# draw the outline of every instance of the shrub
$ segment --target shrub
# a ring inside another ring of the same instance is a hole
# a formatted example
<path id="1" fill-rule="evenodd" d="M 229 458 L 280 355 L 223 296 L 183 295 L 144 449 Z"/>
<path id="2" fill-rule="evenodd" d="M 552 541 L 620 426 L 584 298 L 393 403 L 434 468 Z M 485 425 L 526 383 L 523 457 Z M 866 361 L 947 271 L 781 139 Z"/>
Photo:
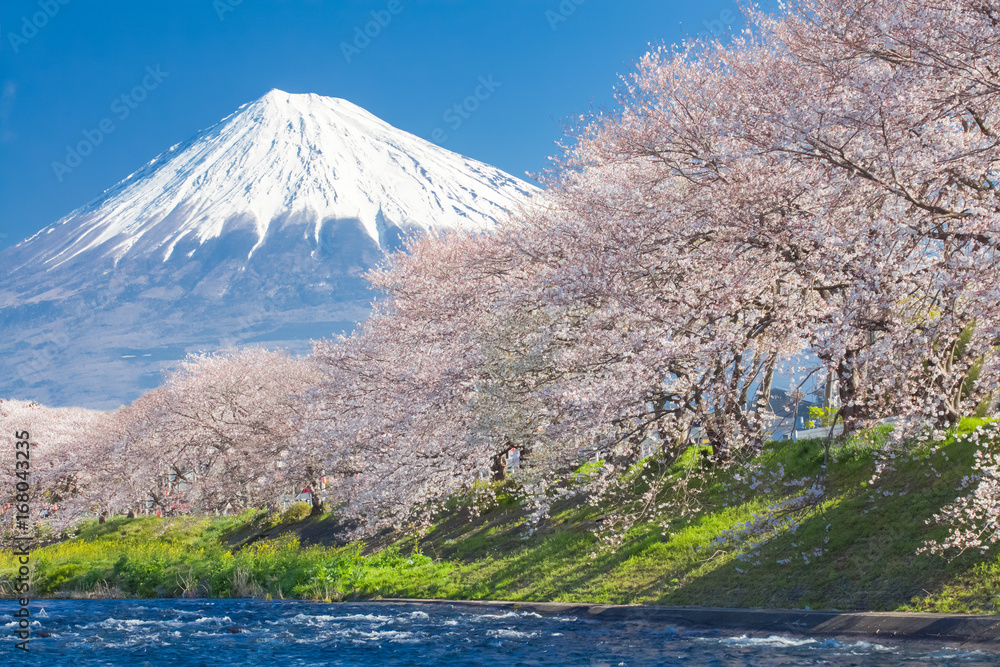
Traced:
<path id="1" fill-rule="evenodd" d="M 296 502 L 288 507 L 279 517 L 278 525 L 292 524 L 303 520 L 309 517 L 312 509 L 310 504 L 306 502 Z"/>

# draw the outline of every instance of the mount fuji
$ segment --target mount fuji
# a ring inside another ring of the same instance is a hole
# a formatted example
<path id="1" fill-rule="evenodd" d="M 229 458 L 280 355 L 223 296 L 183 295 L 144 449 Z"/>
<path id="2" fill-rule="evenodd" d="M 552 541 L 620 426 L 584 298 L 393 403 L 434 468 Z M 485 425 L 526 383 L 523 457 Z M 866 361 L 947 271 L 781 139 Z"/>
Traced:
<path id="1" fill-rule="evenodd" d="M 361 275 L 413 235 L 455 230 L 484 231 L 517 211 L 537 189 L 489 165 L 455 154 L 390 125 L 345 100 L 273 90 L 187 141 L 172 147 L 91 202 L 0 254 L 5 271 L 0 283 L 0 397 L 30 399 L 49 404 L 111 409 L 162 383 L 162 371 L 189 353 L 251 343 L 308 352 L 310 339 L 347 331 L 367 315 L 372 297 Z"/>

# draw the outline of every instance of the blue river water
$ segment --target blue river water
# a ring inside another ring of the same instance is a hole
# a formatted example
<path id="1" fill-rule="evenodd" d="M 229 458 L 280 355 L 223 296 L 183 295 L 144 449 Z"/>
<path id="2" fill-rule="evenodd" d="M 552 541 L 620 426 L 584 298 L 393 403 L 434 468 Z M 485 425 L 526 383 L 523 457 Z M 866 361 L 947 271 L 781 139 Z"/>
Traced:
<path id="1" fill-rule="evenodd" d="M 664 665 L 1000 665 L 1000 654 L 924 643 L 893 644 L 787 636 L 749 637 L 738 632 L 597 621 L 577 616 L 541 616 L 531 612 L 435 605 L 370 603 L 336 604 L 250 600 L 168 600 L 40 600 L 32 603 L 30 655 L 16 649 L 12 614 L 16 607 L 9 601 L 0 601 L 0 665 L 174 665 L 211 666 L 262 665 L 281 667 L 308 665 L 542 665 L 631 666 Z"/>

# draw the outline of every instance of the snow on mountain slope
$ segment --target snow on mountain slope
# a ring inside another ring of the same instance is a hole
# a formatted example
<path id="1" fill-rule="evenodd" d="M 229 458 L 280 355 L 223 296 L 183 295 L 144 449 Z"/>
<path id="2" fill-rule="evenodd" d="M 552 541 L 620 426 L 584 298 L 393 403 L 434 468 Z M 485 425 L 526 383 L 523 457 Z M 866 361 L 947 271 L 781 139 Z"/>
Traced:
<path id="1" fill-rule="evenodd" d="M 255 341 L 307 352 L 309 339 L 341 332 L 366 315 L 371 297 L 360 273 L 378 263 L 408 235 L 452 229 L 485 230 L 526 203 L 536 188 L 488 165 L 460 156 L 391 126 L 345 100 L 273 90 L 189 140 L 170 148 L 101 196 L 0 255 L 7 272 L 0 279 L 0 327 L 11 334 L 0 340 L 0 397 L 32 398 L 49 404 L 114 407 L 159 383 L 161 371 L 188 353 Z"/>
<path id="2" fill-rule="evenodd" d="M 481 162 L 465 158 L 391 126 L 346 100 L 273 90 L 187 142 L 174 146 L 98 198 L 18 246 L 18 253 L 53 269 L 83 253 L 94 251 L 117 260 L 131 252 L 168 259 L 183 240 L 198 245 L 221 236 L 227 227 L 246 226 L 258 239 L 250 253 L 263 243 L 278 216 L 297 221 L 319 243 L 324 220 L 358 218 L 367 234 L 381 246 L 388 230 L 485 229 L 530 194 L 531 186 Z"/>

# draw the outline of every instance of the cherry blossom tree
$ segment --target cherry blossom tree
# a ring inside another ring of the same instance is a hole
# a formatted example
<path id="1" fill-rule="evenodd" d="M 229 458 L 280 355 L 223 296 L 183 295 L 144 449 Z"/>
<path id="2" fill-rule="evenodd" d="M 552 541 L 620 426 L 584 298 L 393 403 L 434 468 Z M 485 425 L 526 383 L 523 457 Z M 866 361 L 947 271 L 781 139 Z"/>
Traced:
<path id="1" fill-rule="evenodd" d="M 67 507 L 67 512 L 80 516 L 97 515 L 100 519 L 117 514 L 136 513 L 151 509 L 162 512 L 170 507 L 165 493 L 171 473 L 176 476 L 178 453 L 171 440 L 171 421 L 167 388 L 160 387 L 140 397 L 132 403 L 102 417 L 84 437 L 92 446 L 80 448 L 83 453 L 74 462 L 77 475 L 86 474 L 87 483 L 80 485 L 80 492 Z"/>
<path id="2" fill-rule="evenodd" d="M 72 505 L 80 493 L 80 488 L 94 475 L 81 464 L 90 454 L 88 436 L 104 416 L 101 412 L 76 408 L 49 408 L 30 401 L 0 400 L 0 430 L 6 442 L 0 453 L 0 466 L 11 474 L 0 487 L 0 507 L 3 511 L 2 520 L 4 530 L 10 529 L 19 512 L 18 505 L 26 504 L 29 510 L 26 525 L 33 526 L 43 517 L 58 528 L 72 522 Z M 29 443 L 27 467 L 16 468 L 15 450 L 14 443 L 25 432 Z M 20 481 L 28 483 L 28 502 L 21 502 L 22 496 L 16 485 Z M 27 479 L 15 478 L 13 474 L 17 470 L 28 471 Z"/>
<path id="3" fill-rule="evenodd" d="M 766 369 L 776 359 L 807 349 L 838 375 L 844 414 L 850 429 L 892 414 L 912 415 L 914 424 L 946 426 L 981 402 L 997 378 L 983 382 L 996 335 L 995 142 L 990 118 L 996 89 L 990 67 L 995 39 L 990 11 L 972 2 L 949 10 L 921 2 L 832 3 L 794 2 L 779 19 L 750 11 L 757 29 L 726 45 L 711 43 L 654 51 L 641 61 L 619 97 L 623 112 L 593 120 L 557 164 L 551 189 L 561 215 L 573 216 L 539 234 L 567 275 L 559 294 L 575 294 L 577 303 L 626 306 L 647 294 L 654 298 L 633 310 L 654 315 L 666 337 L 687 330 L 701 317 L 712 329 L 699 331 L 700 340 L 720 343 L 714 351 L 692 339 L 699 367 L 717 369 L 697 382 L 699 388 L 712 386 L 707 377 L 726 378 L 724 357 L 731 353 L 735 368 L 746 368 L 747 352 L 740 341 L 768 337 L 760 353 Z M 746 420 L 731 407 L 743 405 L 742 391 L 699 415 L 722 432 Z M 656 312 L 656 299 L 669 298 L 671 285 L 663 276 L 680 276 L 684 286 L 665 312 Z"/>
<path id="4" fill-rule="evenodd" d="M 164 389 L 162 414 L 147 442 L 154 446 L 165 445 L 167 451 L 161 473 L 166 476 L 174 495 L 184 489 L 186 504 L 204 511 L 240 510 L 252 507 L 277 506 L 282 495 L 297 491 L 297 472 L 287 470 L 283 463 L 294 437 L 295 395 L 311 386 L 317 376 L 309 362 L 289 357 L 286 353 L 252 348 L 191 356 L 169 376 Z"/>
<path id="5" fill-rule="evenodd" d="M 548 192 L 537 205 L 488 238 L 427 240 L 373 279 L 390 297 L 358 337 L 316 349 L 330 381 L 323 386 L 329 420 L 347 440 L 355 478 L 369 480 L 371 497 L 402 506 L 470 483 L 497 454 L 512 444 L 529 451 L 521 477 L 540 493 L 586 457 L 605 457 L 608 480 L 636 458 L 638 445 L 654 435 L 674 454 L 684 448 L 693 425 L 706 429 L 717 462 L 755 455 L 766 432 L 768 387 L 776 369 L 808 354 L 817 360 L 811 372 L 838 378 L 842 416 L 850 431 L 888 416 L 899 416 L 897 443 L 913 434 L 939 435 L 960 416 L 987 405 L 997 381 L 995 125 L 996 41 L 992 10 L 971 0 L 943 7 L 930 2 L 801 0 L 776 17 L 750 9 L 751 30 L 728 43 L 708 42 L 655 50 L 642 59 L 619 93 L 620 112 L 588 118 L 547 177 Z M 398 452 L 399 480 L 374 453 Z"/>
<path id="6" fill-rule="evenodd" d="M 321 449 L 328 474 L 335 479 L 336 495 L 349 501 L 344 512 L 358 518 L 371 528 L 401 524 L 415 508 L 427 509 L 427 504 L 490 476 L 492 464 L 503 445 L 497 435 L 475 428 L 474 398 L 482 384 L 483 360 L 477 339 L 481 326 L 483 292 L 490 290 L 489 267 L 497 262 L 489 255 L 490 239 L 456 235 L 446 239 L 428 238 L 410 244 L 408 253 L 397 255 L 391 270 L 376 271 L 369 277 L 389 297 L 376 305 L 375 311 L 352 337 L 316 343 L 313 356 L 324 377 L 306 402 L 303 434 L 305 450 Z"/>

